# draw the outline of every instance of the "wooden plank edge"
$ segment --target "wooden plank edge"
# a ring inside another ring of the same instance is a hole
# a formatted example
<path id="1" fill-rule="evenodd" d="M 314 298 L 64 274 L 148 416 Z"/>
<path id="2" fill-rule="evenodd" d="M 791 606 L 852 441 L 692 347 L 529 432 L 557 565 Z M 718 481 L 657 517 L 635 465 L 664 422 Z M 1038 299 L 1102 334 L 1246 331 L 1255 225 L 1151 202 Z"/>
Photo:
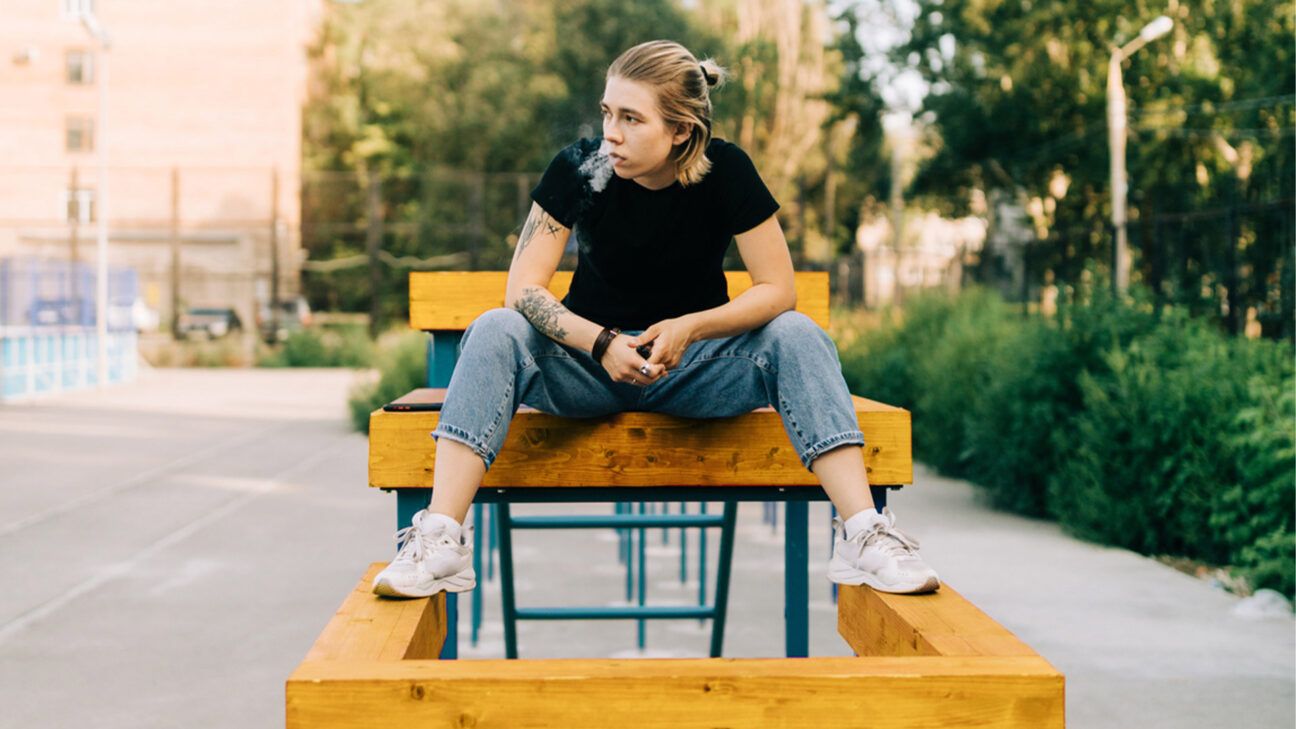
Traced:
<path id="1" fill-rule="evenodd" d="M 1033 657 L 1043 660 L 1031 647 L 948 585 L 943 583 L 938 592 L 924 595 L 898 595 L 880 592 L 866 586 L 840 586 L 838 593 L 838 632 L 859 656 L 879 655 Z"/>
<path id="2" fill-rule="evenodd" d="M 902 729 L 953 726 L 998 727 L 1004 729 L 1062 729 L 1065 725 L 1065 680 L 1039 658 L 924 658 L 692 659 L 588 660 L 576 659 L 359 662 L 321 661 L 303 663 L 285 685 L 287 727 L 351 727 L 405 724 L 437 726 L 512 727 L 560 726 L 565 727 L 648 726 L 676 727 L 865 725 Z"/>
<path id="3" fill-rule="evenodd" d="M 409 600 L 383 598 L 372 593 L 372 579 L 388 564 L 382 561 L 369 564 L 364 575 L 347 596 L 309 649 L 304 661 L 364 659 L 377 649 L 380 659 L 397 660 L 408 658 L 432 658 L 439 655 L 446 636 L 446 610 L 444 593 L 428 598 Z M 378 611 L 395 612 L 395 616 L 387 615 L 388 620 L 376 621 L 372 618 Z M 363 646 L 358 656 L 348 655 L 358 646 Z"/>
<path id="4" fill-rule="evenodd" d="M 379 409 L 371 413 L 367 467 L 367 483 L 372 488 L 430 488 L 434 461 L 434 441 L 430 434 L 439 420 L 439 413 L 388 413 Z M 900 486 L 913 484 L 911 415 L 906 409 L 872 412 L 869 417 L 877 429 L 900 434 L 898 442 L 888 439 L 892 444 L 883 465 L 867 465 L 870 482 L 875 485 Z M 383 449 L 374 448 L 374 436 L 381 433 L 384 438 L 407 439 L 408 435 L 389 435 L 401 431 L 415 431 L 427 434 L 429 456 L 422 470 L 424 483 L 398 483 L 384 464 Z M 728 486 L 819 487 L 818 478 L 798 465 L 780 474 L 776 482 L 762 474 L 760 483 L 744 481 L 731 483 L 712 482 L 709 478 L 692 485 L 721 487 Z M 612 483 L 600 485 L 627 488 L 653 487 L 660 484 L 643 482 L 641 476 L 621 474 L 620 478 L 631 483 Z M 866 453 L 874 458 L 881 450 L 866 433 Z M 486 487 L 498 487 L 504 485 L 495 482 L 495 477 L 488 473 L 482 485 Z M 543 420 L 530 420 L 525 427 L 543 428 Z M 541 484 L 546 487 L 566 487 L 561 482 Z M 640 422 L 627 422 L 625 427 L 642 427 Z M 895 424 L 879 425 L 877 420 L 894 421 Z M 641 413 L 626 413 L 621 416 L 641 416 Z M 538 414 L 532 418 L 557 417 Z M 757 478 L 754 473 L 747 478 Z M 514 484 L 515 488 L 525 487 Z M 513 427 L 523 427 L 515 423 Z"/>

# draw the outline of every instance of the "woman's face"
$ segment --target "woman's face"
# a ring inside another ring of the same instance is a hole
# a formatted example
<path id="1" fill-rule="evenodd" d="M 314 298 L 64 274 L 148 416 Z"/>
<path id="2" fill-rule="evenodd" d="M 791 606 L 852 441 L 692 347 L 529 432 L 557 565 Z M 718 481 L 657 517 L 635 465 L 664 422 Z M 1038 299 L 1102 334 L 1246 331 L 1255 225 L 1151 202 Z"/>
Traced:
<path id="1" fill-rule="evenodd" d="M 614 172 L 621 178 L 637 180 L 649 187 L 663 187 L 673 183 L 675 176 L 674 163 L 669 159 L 672 148 L 688 139 L 688 130 L 669 129 L 658 111 L 654 91 L 647 85 L 614 76 L 607 80 L 602 102 L 603 134 L 606 150 L 613 162 Z"/>

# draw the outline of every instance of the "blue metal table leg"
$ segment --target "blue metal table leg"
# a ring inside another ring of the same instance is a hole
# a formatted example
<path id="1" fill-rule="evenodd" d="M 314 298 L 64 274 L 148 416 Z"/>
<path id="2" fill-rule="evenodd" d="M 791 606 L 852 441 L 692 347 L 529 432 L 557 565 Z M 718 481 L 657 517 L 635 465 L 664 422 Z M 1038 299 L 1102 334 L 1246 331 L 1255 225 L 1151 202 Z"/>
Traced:
<path id="1" fill-rule="evenodd" d="M 411 525 L 414 514 L 427 507 L 430 502 L 431 489 L 396 489 L 398 514 L 398 530 Z"/>
<path id="2" fill-rule="evenodd" d="M 498 521 L 498 511 L 493 503 L 488 522 L 488 530 L 489 536 L 487 554 L 487 581 L 493 581 L 495 573 L 495 556 L 499 548 L 497 523 Z"/>
<path id="3" fill-rule="evenodd" d="M 888 487 L 884 486 L 870 485 L 870 491 L 876 509 L 880 514 L 887 505 L 887 493 Z"/>
<path id="4" fill-rule="evenodd" d="M 785 636 L 787 657 L 808 657 L 808 503 L 804 501 L 789 501 L 785 506 L 786 519 L 785 540 Z"/>
<path id="5" fill-rule="evenodd" d="M 721 657 L 726 619 L 733 546 L 734 546 L 738 503 L 734 501 L 729 501 L 724 504 L 723 518 L 717 575 L 717 586 L 712 638 L 710 655 L 717 658 Z"/>
<path id="6" fill-rule="evenodd" d="M 446 637 L 440 659 L 457 659 L 458 655 L 458 594 L 446 591 L 445 594 L 447 622 L 446 631 Z"/>
<path id="7" fill-rule="evenodd" d="M 638 604 L 641 608 L 645 605 L 646 595 L 646 546 L 647 530 L 641 527 L 638 531 L 638 559 L 639 563 L 638 584 Z M 637 619 L 637 644 L 640 651 L 645 648 L 646 636 L 646 621 L 642 619 Z M 648 505 L 644 502 L 639 502 L 639 514 L 644 515 Z"/>
<path id="8" fill-rule="evenodd" d="M 428 387 L 448 387 L 458 355 L 458 347 L 463 336 L 462 332 L 437 331 L 432 333 L 426 351 L 426 374 Z M 441 655 L 442 659 L 457 659 L 458 599 L 457 594 L 447 592 L 445 596 L 447 617 L 446 638 Z M 398 502 L 398 520 L 404 525 L 408 525 L 414 512 L 427 506 L 431 493 L 431 489 L 418 489 L 421 494 L 421 505 L 408 511 L 404 501 Z M 402 496 L 406 493 L 402 490 L 398 492 Z"/>
<path id="9" fill-rule="evenodd" d="M 633 598 L 634 576 L 635 572 L 634 563 L 634 546 L 635 529 L 626 528 L 622 530 L 625 534 L 623 545 L 623 560 L 626 565 L 625 599 L 628 605 Z M 632 513 L 633 504 L 623 504 L 623 513 Z"/>
<path id="10" fill-rule="evenodd" d="M 506 658 L 516 659 L 518 655 L 516 635 L 516 604 L 514 588 L 512 541 L 512 526 L 510 522 L 510 513 L 509 504 L 501 502 L 497 504 L 498 536 L 500 543 L 500 552 L 499 559 Z"/>
<path id="11" fill-rule="evenodd" d="M 687 529 L 682 527 L 679 530 L 680 558 L 680 580 L 681 584 L 686 584 L 687 580 Z M 680 502 L 680 515 L 687 514 L 687 506 L 686 502 Z"/>
<path id="12" fill-rule="evenodd" d="M 413 515 L 428 506 L 431 493 L 431 489 L 398 489 L 397 493 L 398 529 L 411 525 Z M 447 636 L 439 658 L 446 659 L 457 659 L 457 620 L 458 614 L 457 593 L 446 593 L 447 623 Z"/>
<path id="13" fill-rule="evenodd" d="M 837 516 L 837 511 L 835 506 L 830 505 L 830 513 L 829 526 L 831 534 L 829 542 L 828 557 L 831 561 L 835 548 L 835 530 L 833 523 Z M 830 598 L 833 604 L 837 604 L 838 590 L 838 584 L 829 581 Z"/>
<path id="14" fill-rule="evenodd" d="M 708 557 L 707 550 L 707 529 L 699 529 L 699 559 L 698 570 L 699 580 L 698 603 L 701 607 L 706 605 L 707 567 L 707 561 Z M 707 502 L 699 502 L 699 513 L 703 515 L 707 513 Z M 699 625 L 704 624 L 704 619 L 699 619 Z"/>
<path id="15" fill-rule="evenodd" d="M 475 574 L 482 575 L 482 546 L 483 538 L 482 531 L 485 508 L 483 504 L 479 503 L 473 505 L 473 521 L 474 525 L 473 540 L 473 564 Z M 479 583 L 478 588 L 473 590 L 471 598 L 471 641 L 473 648 L 478 645 L 483 610 L 482 597 L 482 589 Z"/>

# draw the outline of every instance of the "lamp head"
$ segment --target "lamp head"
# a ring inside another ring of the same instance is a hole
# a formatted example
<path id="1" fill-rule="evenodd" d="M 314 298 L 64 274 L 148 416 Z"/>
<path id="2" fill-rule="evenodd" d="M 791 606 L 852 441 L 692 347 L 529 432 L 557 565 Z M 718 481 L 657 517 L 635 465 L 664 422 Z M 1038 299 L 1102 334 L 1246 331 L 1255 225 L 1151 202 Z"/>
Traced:
<path id="1" fill-rule="evenodd" d="M 1173 20 L 1167 16 L 1163 15 L 1158 17 L 1149 23 L 1141 30 L 1139 35 L 1146 43 L 1161 37 L 1170 31 L 1173 26 Z"/>

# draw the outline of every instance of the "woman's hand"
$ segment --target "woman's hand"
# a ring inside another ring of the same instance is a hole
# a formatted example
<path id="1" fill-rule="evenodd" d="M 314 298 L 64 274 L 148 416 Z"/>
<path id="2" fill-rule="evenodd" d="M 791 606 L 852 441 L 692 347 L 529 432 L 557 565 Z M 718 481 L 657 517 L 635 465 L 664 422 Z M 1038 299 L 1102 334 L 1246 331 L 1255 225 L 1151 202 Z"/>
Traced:
<path id="1" fill-rule="evenodd" d="M 609 345 L 600 363 L 608 373 L 613 381 L 647 386 L 666 376 L 666 369 L 658 364 L 649 364 L 635 349 L 630 336 L 619 333 Z M 648 375 L 640 368 L 648 366 Z"/>
<path id="2" fill-rule="evenodd" d="M 675 318 L 661 321 L 652 325 L 637 336 L 630 338 L 629 346 L 632 348 L 651 343 L 652 351 L 647 361 L 655 370 L 659 365 L 664 373 L 677 367 L 685 351 L 694 340 L 695 331 L 685 318 Z"/>

